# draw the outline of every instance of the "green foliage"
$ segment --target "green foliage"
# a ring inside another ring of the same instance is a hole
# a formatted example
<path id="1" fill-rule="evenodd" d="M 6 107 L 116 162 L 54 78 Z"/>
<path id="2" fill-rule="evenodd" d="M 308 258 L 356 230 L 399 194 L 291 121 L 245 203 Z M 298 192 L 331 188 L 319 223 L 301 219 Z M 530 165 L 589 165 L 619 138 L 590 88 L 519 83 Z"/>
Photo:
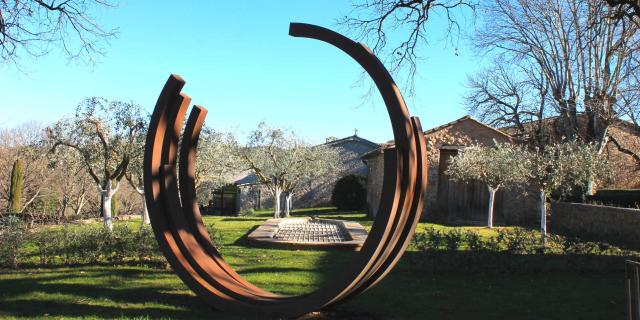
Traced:
<path id="1" fill-rule="evenodd" d="M 23 242 L 27 235 L 27 226 L 18 218 L 14 216 L 8 216 L 0 220 L 0 266 L 9 267 L 16 269 L 18 268 L 19 260 L 24 253 Z"/>
<path id="2" fill-rule="evenodd" d="M 541 246 L 539 234 L 533 231 L 523 228 L 517 227 L 508 231 L 500 230 L 496 238 L 497 243 L 508 253 L 513 254 L 531 254 L 539 252 Z"/>
<path id="3" fill-rule="evenodd" d="M 223 248 L 224 239 L 222 233 L 219 229 L 216 228 L 214 224 L 206 224 L 205 227 L 213 244 L 215 248 L 219 251 Z"/>
<path id="4" fill-rule="evenodd" d="M 65 225 L 61 227 L 46 227 L 31 233 L 27 232 L 25 224 L 15 217 L 9 217 L 2 220 L 0 228 L 0 266 L 6 266 L 15 268 L 21 263 L 40 266 L 92 264 L 105 263 L 116 265 L 127 263 L 152 264 L 166 265 L 150 226 L 143 226 L 132 231 L 132 225 L 122 224 L 115 224 L 112 233 L 100 226 L 96 225 L 85 226 Z M 220 250 L 223 246 L 223 236 L 221 231 L 211 224 L 205 226 L 215 247 Z M 31 248 L 38 261 L 28 260 L 25 254 Z"/>
<path id="5" fill-rule="evenodd" d="M 52 230 L 49 232 L 36 232 L 30 235 L 31 240 L 36 249 L 37 254 L 39 259 L 39 263 L 41 266 L 45 266 L 49 265 L 53 262 L 54 258 L 59 252 L 61 245 L 65 242 L 64 233 L 59 230 Z"/>
<path id="6" fill-rule="evenodd" d="M 16 159 L 13 165 L 11 176 L 11 181 L 9 193 L 9 212 L 16 213 L 20 212 L 22 208 L 23 177 L 23 167 L 21 159 Z"/>
<path id="7" fill-rule="evenodd" d="M 255 210 L 251 208 L 246 210 L 242 210 L 239 212 L 239 216 L 244 216 L 248 217 L 255 216 Z"/>
<path id="8" fill-rule="evenodd" d="M 469 230 L 463 232 L 457 228 L 449 230 L 439 230 L 430 226 L 424 231 L 415 233 L 411 243 L 412 248 L 420 252 L 433 252 L 437 251 L 452 252 L 469 251 L 478 252 L 482 251 L 515 255 L 532 255 L 545 253 L 567 255 L 592 255 L 623 256 L 632 254 L 632 251 L 622 249 L 605 242 L 585 241 L 577 237 L 562 236 L 554 234 L 550 235 L 545 248 L 541 244 L 538 232 L 530 229 L 519 227 L 497 230 L 494 235 L 488 237 Z"/>
<path id="9" fill-rule="evenodd" d="M 587 201 L 609 206 L 625 207 L 632 208 L 640 208 L 640 189 L 632 189 L 628 190 L 618 189 L 602 189 L 597 191 L 594 195 L 587 197 Z"/>
<path id="10" fill-rule="evenodd" d="M 445 242 L 444 233 L 437 229 L 433 227 L 428 227 L 425 232 L 417 232 L 412 239 L 412 243 L 413 247 L 420 251 L 435 250 L 439 250 Z"/>
<path id="11" fill-rule="evenodd" d="M 610 174 L 607 160 L 598 154 L 596 146 L 592 144 L 587 144 L 577 141 L 549 145 L 542 149 L 536 149 L 532 151 L 525 152 L 521 162 L 529 169 L 528 176 L 528 182 L 549 196 L 554 192 L 564 195 L 568 195 L 574 190 L 579 189 L 586 190 L 590 181 L 606 180 Z"/>
<path id="12" fill-rule="evenodd" d="M 458 229 L 454 229 L 444 234 L 444 241 L 446 250 L 451 251 L 456 251 L 460 248 L 462 243 L 464 239 L 464 234 Z"/>
<path id="13" fill-rule="evenodd" d="M 358 210 L 366 208 L 366 177 L 351 174 L 343 177 L 338 180 L 332 192 L 332 204 L 340 210 Z"/>
<path id="14" fill-rule="evenodd" d="M 463 149 L 458 156 L 452 158 L 446 174 L 451 176 L 453 179 L 466 181 L 473 180 L 478 180 L 485 183 L 492 189 L 497 189 L 504 185 L 518 185 L 526 182 L 528 168 L 524 164 L 521 160 L 523 152 L 521 148 L 517 146 L 509 144 L 497 144 L 493 147 L 480 147 L 476 146 Z"/>
<path id="15" fill-rule="evenodd" d="M 491 246 L 486 245 L 485 243 L 479 234 L 475 232 L 471 231 L 466 231 L 464 238 L 466 242 L 468 249 L 474 251 L 479 251 L 484 250 L 490 247 Z"/>

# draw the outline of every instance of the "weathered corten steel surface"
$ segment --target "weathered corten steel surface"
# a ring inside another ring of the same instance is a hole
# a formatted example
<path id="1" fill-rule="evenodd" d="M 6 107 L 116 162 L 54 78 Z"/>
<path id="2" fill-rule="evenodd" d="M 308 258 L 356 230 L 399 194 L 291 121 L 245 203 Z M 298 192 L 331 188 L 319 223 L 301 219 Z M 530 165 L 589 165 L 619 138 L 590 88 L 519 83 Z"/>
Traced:
<path id="1" fill-rule="evenodd" d="M 366 241 L 351 263 L 344 271 L 315 292 L 298 296 L 283 296 L 274 294 L 259 288 L 246 281 L 227 264 L 210 241 L 198 208 L 194 183 L 196 154 L 198 138 L 206 113 L 204 108 L 197 106 L 193 107 L 187 120 L 179 147 L 180 135 L 190 101 L 181 91 L 185 83 L 181 77 L 171 74 L 159 97 L 149 125 L 144 162 L 144 176 L 146 199 L 155 236 L 165 256 L 181 279 L 203 300 L 216 308 L 242 313 L 257 313 L 265 316 L 292 317 L 321 309 L 362 292 L 379 282 L 396 264 L 405 250 L 414 232 L 422 210 L 426 179 L 425 142 L 419 120 L 410 116 L 399 90 L 388 72 L 369 48 L 328 29 L 308 24 L 292 23 L 289 32 L 290 36 L 311 38 L 326 42 L 345 52 L 361 65 L 372 78 L 381 94 L 388 111 L 396 144 L 396 151 L 386 151 L 382 197 L 375 220 Z"/>

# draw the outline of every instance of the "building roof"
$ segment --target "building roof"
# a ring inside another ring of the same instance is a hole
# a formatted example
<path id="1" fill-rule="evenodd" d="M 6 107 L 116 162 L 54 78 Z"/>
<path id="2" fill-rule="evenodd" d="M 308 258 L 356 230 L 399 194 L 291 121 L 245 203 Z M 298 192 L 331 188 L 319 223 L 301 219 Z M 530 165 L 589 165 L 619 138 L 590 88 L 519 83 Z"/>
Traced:
<path id="1" fill-rule="evenodd" d="M 450 122 L 428 130 L 423 133 L 427 135 L 455 125 L 464 121 L 471 121 L 491 130 L 495 132 L 508 138 L 512 138 L 509 134 L 502 131 L 498 129 L 492 127 L 468 115 L 465 116 L 460 118 L 456 120 Z"/>
<path id="2" fill-rule="evenodd" d="M 511 135 L 502 131 L 492 127 L 468 115 L 458 119 L 430 129 L 424 132 L 425 136 L 426 136 L 466 121 L 471 121 L 479 125 L 506 137 L 506 138 L 511 139 Z M 396 146 L 393 140 L 391 140 L 384 144 L 381 144 L 379 148 L 365 154 L 360 158 L 367 159 L 372 157 L 383 152 L 384 149 L 392 148 Z"/>
<path id="3" fill-rule="evenodd" d="M 251 185 L 259 183 L 259 180 L 257 176 L 252 172 L 249 173 L 243 177 L 237 180 L 232 183 L 238 186 L 249 185 Z"/>
<path id="4" fill-rule="evenodd" d="M 347 137 L 339 139 L 329 141 L 324 143 L 323 145 L 334 146 L 348 142 L 358 142 L 372 147 L 373 148 L 378 148 L 380 145 L 376 143 L 366 139 L 362 138 L 355 134 L 354 135 Z"/>

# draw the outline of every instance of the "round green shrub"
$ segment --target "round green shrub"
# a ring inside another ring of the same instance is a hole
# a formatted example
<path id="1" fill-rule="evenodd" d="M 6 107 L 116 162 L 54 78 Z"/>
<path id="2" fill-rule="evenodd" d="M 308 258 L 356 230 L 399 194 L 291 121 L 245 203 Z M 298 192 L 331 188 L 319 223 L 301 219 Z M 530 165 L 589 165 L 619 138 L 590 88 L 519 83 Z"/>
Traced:
<path id="1" fill-rule="evenodd" d="M 332 204 L 340 210 L 358 210 L 366 208 L 366 178 L 362 176 L 350 174 L 352 175 L 347 175 L 338 180 L 332 192 Z"/>

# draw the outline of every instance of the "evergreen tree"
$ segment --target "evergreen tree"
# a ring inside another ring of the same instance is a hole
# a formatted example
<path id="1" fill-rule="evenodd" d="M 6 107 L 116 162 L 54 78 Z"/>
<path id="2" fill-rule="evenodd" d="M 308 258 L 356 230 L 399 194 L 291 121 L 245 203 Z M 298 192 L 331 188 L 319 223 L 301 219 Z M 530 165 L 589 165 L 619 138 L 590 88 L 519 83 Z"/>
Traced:
<path id="1" fill-rule="evenodd" d="M 16 213 L 20 212 L 22 208 L 23 177 L 23 169 L 22 160 L 18 159 L 14 161 L 11 177 L 11 182 L 9 194 L 9 212 Z"/>

